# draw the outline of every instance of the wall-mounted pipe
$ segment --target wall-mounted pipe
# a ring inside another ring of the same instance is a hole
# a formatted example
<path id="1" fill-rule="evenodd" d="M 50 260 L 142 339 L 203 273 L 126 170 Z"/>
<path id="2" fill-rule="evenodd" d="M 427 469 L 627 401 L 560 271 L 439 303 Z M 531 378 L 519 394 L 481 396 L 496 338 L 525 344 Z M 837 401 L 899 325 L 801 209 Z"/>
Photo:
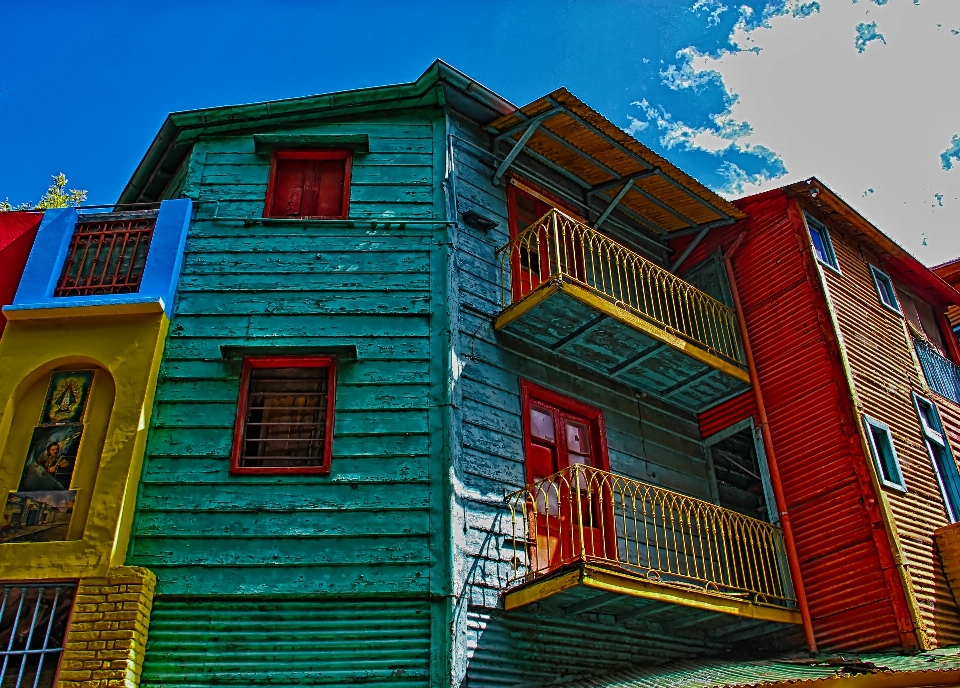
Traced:
<path id="1" fill-rule="evenodd" d="M 743 346 L 759 416 L 761 433 L 767 457 L 770 476 L 785 541 L 787 557 L 809 652 L 813 654 L 817 653 L 817 646 L 802 578 L 791 524 L 788 513 L 776 456 L 754 358 L 732 264 L 732 256 L 739 247 L 747 232 L 742 232 L 725 254 L 723 258 L 726 272 L 738 320 Z"/>

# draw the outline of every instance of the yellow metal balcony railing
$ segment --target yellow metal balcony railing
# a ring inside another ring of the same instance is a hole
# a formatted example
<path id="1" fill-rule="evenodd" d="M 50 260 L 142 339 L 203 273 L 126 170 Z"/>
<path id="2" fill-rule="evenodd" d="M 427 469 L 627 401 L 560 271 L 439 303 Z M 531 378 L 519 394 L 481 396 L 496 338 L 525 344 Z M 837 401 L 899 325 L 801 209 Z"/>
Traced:
<path id="1" fill-rule="evenodd" d="M 572 281 L 595 295 L 740 368 L 745 366 L 739 339 L 736 315 L 732 309 L 668 271 L 566 214 L 554 208 L 498 251 L 502 278 L 502 303 L 504 308 L 521 300 L 542 285 L 555 280 Z"/>
<path id="2" fill-rule="evenodd" d="M 527 583 L 574 562 L 590 562 L 641 575 L 654 582 L 734 597 L 746 601 L 792 608 L 795 602 L 781 528 L 691 497 L 583 465 L 571 466 L 507 496 L 512 518 L 513 538 L 513 583 Z"/>

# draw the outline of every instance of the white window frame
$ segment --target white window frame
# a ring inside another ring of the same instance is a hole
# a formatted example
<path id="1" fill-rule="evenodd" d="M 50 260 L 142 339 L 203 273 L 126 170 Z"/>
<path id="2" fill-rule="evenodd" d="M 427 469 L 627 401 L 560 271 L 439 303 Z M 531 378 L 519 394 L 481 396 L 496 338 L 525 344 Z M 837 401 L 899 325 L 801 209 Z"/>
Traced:
<path id="1" fill-rule="evenodd" d="M 942 427 L 942 422 L 938 409 L 932 401 L 913 392 L 914 407 L 917 413 L 926 450 L 934 471 L 942 497 L 947 518 L 952 523 L 960 522 L 960 476 L 956 472 L 950 477 L 955 495 L 952 499 L 948 496 L 950 491 L 947 484 L 948 477 L 942 474 L 931 444 L 935 444 L 943 449 L 947 461 L 952 465 L 956 465 L 948 440 Z M 921 408 L 923 404 L 928 405 L 935 415 L 941 428 L 932 428 L 927 422 L 926 417 Z"/>
<path id="2" fill-rule="evenodd" d="M 823 223 L 804 212 L 803 216 L 810 240 L 813 245 L 814 251 L 814 255 L 819 263 L 833 271 L 839 275 L 842 275 L 839 264 L 829 231 Z M 813 229 L 819 234 L 829 258 L 832 262 L 821 259 L 816 250 L 815 244 L 813 240 Z"/>
<path id="3" fill-rule="evenodd" d="M 879 479 L 884 486 L 906 493 L 907 489 L 898 457 L 896 451 L 891 430 L 889 426 L 864 414 L 863 417 L 864 429 L 875 466 L 877 467 Z M 896 474 L 893 478 L 900 482 L 893 482 L 885 476 L 886 471 L 881 461 L 880 454 L 876 445 L 871 427 L 884 432 L 890 445 L 893 462 L 893 468 Z"/>
<path id="4" fill-rule="evenodd" d="M 896 294 L 896 288 L 889 274 L 881 270 L 872 264 L 868 264 L 870 269 L 876 291 L 881 304 L 891 311 L 901 316 L 903 315 L 902 309 Z M 892 304 L 887 302 L 884 290 L 879 283 L 884 279 L 889 286 L 893 300 Z"/>

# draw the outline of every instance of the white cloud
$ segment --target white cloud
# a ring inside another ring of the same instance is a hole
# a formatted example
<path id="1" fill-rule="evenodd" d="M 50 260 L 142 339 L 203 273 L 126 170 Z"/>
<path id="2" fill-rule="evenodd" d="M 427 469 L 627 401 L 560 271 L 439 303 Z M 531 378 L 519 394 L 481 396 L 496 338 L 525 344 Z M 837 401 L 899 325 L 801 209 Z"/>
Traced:
<path id="1" fill-rule="evenodd" d="M 745 13 L 730 39 L 742 50 L 713 57 L 692 51 L 679 67 L 662 72 L 679 86 L 695 89 L 697 84 L 720 77 L 734 99 L 720 120 L 751 123 L 750 143 L 777 152 L 790 172 L 786 178 L 756 182 L 731 165 L 723 170 L 733 192 L 751 193 L 816 175 L 892 237 L 930 265 L 960 255 L 960 138 L 960 97 L 954 83 L 956 67 L 960 62 L 960 37 L 949 29 L 960 25 L 960 2 L 903 0 L 852 3 L 848 0 L 823 0 L 815 10 L 796 12 L 810 3 L 791 2 L 785 15 L 763 17 L 759 26 Z M 710 149 L 732 144 L 717 129 L 709 133 L 684 128 L 660 114 L 657 123 L 676 143 Z M 858 52 L 858 25 L 875 24 L 871 31 L 883 35 L 884 43 L 875 37 Z"/>

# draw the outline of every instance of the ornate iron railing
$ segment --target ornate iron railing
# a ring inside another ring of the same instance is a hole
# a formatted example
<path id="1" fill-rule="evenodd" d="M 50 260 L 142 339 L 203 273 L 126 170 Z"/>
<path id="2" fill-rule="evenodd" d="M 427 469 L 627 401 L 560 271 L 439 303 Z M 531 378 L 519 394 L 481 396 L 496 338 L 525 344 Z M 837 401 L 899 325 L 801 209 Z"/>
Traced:
<path id="1" fill-rule="evenodd" d="M 78 222 L 72 236 L 60 278 L 54 290 L 54 296 L 78 296 L 108 294 L 135 293 L 139 290 L 156 219 L 155 214 L 151 217 L 128 217 L 121 214 L 113 218 Z"/>
<path id="2" fill-rule="evenodd" d="M 936 393 L 960 405 L 960 367 L 945 357 L 931 344 L 915 337 L 914 342 L 918 358 L 929 386 Z"/>
<path id="3" fill-rule="evenodd" d="M 507 496 L 512 519 L 513 565 L 511 583 L 527 582 L 573 562 L 593 562 L 644 576 L 652 581 L 792 608 L 795 602 L 781 528 L 698 499 L 583 465 L 573 465 Z"/>
<path id="4" fill-rule="evenodd" d="M 498 251 L 502 278 L 502 302 L 504 307 L 521 300 L 544 283 L 557 279 L 573 282 L 625 310 L 740 367 L 745 365 L 740 345 L 736 315 L 732 309 L 668 271 L 566 214 L 554 208 Z"/>

